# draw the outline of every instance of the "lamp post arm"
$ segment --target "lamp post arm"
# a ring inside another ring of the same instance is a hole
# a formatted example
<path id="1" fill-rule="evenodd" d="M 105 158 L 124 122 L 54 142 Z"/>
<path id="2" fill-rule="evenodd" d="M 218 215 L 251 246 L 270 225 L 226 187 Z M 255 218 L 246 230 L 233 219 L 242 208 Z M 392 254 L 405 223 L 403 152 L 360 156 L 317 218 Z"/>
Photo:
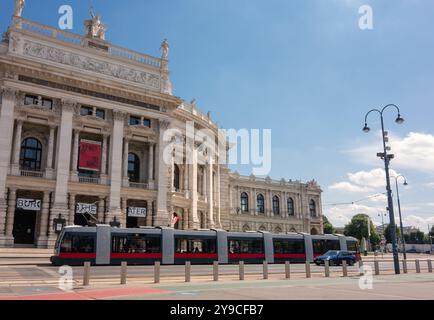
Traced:
<path id="1" fill-rule="evenodd" d="M 385 106 L 380 112 L 382 115 L 384 111 L 390 107 L 392 107 L 397 108 L 395 109 L 399 112 L 397 113 L 400 114 L 400 110 L 399 107 L 394 104 L 389 104 Z"/>
<path id="2" fill-rule="evenodd" d="M 369 111 L 365 116 L 365 123 L 367 123 L 368 116 L 373 112 L 377 112 L 381 115 L 382 113 L 383 112 L 377 109 L 373 109 Z"/>

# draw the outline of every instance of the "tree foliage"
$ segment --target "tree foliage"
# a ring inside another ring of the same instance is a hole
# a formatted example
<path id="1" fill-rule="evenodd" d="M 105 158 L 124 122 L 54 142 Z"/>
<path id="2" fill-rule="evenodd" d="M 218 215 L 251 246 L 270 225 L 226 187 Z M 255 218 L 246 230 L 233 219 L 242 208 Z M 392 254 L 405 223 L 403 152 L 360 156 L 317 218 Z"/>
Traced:
<path id="1" fill-rule="evenodd" d="M 391 230 L 390 224 L 388 224 L 384 231 L 384 235 L 386 239 L 387 243 L 392 243 L 392 239 Z M 396 234 L 397 242 L 398 242 L 401 236 L 400 228 L 398 227 L 396 227 Z"/>
<path id="2" fill-rule="evenodd" d="M 344 232 L 346 236 L 351 236 L 357 238 L 360 242 L 364 238 L 368 239 L 369 235 L 368 225 L 368 221 L 370 221 L 370 230 L 371 234 L 370 241 L 371 245 L 375 246 L 379 244 L 381 239 L 377 232 L 373 223 L 369 217 L 365 214 L 356 214 L 352 219 L 350 223 L 345 226 L 345 230 Z"/>
<path id="3" fill-rule="evenodd" d="M 324 233 L 325 234 L 333 234 L 335 233 L 335 229 L 333 225 L 331 224 L 326 216 L 323 216 Z"/>

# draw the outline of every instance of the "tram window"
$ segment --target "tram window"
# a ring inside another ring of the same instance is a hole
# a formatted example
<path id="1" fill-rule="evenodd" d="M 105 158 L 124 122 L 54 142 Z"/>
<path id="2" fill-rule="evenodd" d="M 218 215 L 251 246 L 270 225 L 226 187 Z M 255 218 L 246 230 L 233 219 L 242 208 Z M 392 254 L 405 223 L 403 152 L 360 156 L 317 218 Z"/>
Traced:
<path id="1" fill-rule="evenodd" d="M 233 254 L 233 253 L 248 254 L 264 253 L 263 245 L 263 241 L 261 240 L 230 240 L 229 243 L 229 252 Z"/>
<path id="2" fill-rule="evenodd" d="M 326 240 L 326 248 L 327 250 L 325 251 L 334 250 L 338 250 L 336 251 L 340 250 L 340 245 L 339 241 L 332 240 L 328 240 L 327 242 Z"/>
<path id="3" fill-rule="evenodd" d="M 193 239 L 179 238 L 175 238 L 175 249 L 176 253 L 216 253 L 216 241 L 213 239 Z"/>
<path id="4" fill-rule="evenodd" d="M 313 249 L 314 253 L 319 254 L 325 253 L 327 251 L 325 247 L 325 240 L 313 240 Z"/>
<path id="5" fill-rule="evenodd" d="M 95 235 L 82 235 L 66 234 L 61 244 L 60 249 L 60 253 L 95 253 Z"/>
<path id="6" fill-rule="evenodd" d="M 117 236 L 112 236 L 112 252 L 115 253 L 159 253 L 161 249 L 160 238 L 155 237 L 151 237 L 144 235 L 121 235 Z"/>
<path id="7" fill-rule="evenodd" d="M 357 242 L 348 241 L 347 243 L 347 247 L 348 251 L 354 252 L 358 252 L 358 246 Z"/>
<path id="8" fill-rule="evenodd" d="M 300 253 L 304 253 L 304 245 L 302 241 L 291 241 L 279 240 L 275 240 L 274 243 L 274 253 L 279 254 L 285 254 Z"/>

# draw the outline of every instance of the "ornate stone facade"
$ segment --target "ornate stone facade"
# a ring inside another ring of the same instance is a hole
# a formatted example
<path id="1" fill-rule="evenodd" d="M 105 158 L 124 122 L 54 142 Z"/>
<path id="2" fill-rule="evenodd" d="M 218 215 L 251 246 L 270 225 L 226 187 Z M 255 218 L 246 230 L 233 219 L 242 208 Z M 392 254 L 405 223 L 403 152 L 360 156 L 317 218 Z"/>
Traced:
<path id="1" fill-rule="evenodd" d="M 193 151 L 172 149 L 167 162 L 165 151 L 171 144 L 163 138 L 167 129 L 179 132 L 174 139 L 188 144 L 187 122 L 196 129 L 206 129 L 214 138 L 219 135 L 218 127 L 211 118 L 198 110 L 195 102 L 190 104 L 172 95 L 172 87 L 169 71 L 169 48 L 167 40 L 162 43 L 162 58 L 157 58 L 117 47 L 102 39 L 76 35 L 37 24 L 16 15 L 4 41 L 0 43 L 0 82 L 1 92 L 0 107 L 0 211 L 0 246 L 23 244 L 52 247 L 56 239 L 55 222 L 63 218 L 66 224 L 118 223 L 127 227 L 154 226 L 168 226 L 175 211 L 181 219 L 174 227 L 183 229 L 218 228 L 229 230 L 266 230 L 274 232 L 322 232 L 321 190 L 315 182 L 307 183 L 243 177 L 231 172 L 226 165 L 220 164 L 219 156 L 211 157 L 193 141 Z M 35 209 L 18 208 L 16 204 L 25 200 L 35 200 L 42 205 Z M 87 148 L 96 148 L 97 158 L 88 158 L 83 151 Z M 147 212 L 143 217 L 130 216 L 129 212 Z M 104 41 L 97 47 L 88 41 Z M 182 162 L 175 162 L 175 157 L 180 157 Z"/>

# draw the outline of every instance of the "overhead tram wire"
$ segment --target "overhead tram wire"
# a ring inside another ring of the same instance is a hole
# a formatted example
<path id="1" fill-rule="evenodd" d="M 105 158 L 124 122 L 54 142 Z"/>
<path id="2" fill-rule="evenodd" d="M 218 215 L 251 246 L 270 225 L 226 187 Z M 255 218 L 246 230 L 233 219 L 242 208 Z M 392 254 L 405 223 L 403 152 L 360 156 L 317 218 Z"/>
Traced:
<path id="1" fill-rule="evenodd" d="M 348 205 L 353 205 L 357 203 L 363 202 L 371 199 L 379 197 L 383 195 L 385 195 L 388 193 L 379 193 L 356 201 L 344 203 L 339 203 L 323 204 L 323 206 L 327 206 L 332 207 Z"/>

